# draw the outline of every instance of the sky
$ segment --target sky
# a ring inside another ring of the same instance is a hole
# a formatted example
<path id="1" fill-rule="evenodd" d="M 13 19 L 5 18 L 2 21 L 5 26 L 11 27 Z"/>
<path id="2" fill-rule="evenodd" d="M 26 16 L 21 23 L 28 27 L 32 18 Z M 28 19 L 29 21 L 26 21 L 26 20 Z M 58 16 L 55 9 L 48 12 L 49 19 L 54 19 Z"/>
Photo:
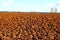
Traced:
<path id="1" fill-rule="evenodd" d="M 51 8 L 57 8 L 57 11 L 60 12 L 60 0 L 0 0 L 0 11 L 10 11 L 23 12 L 50 12 L 51 10 Z"/>

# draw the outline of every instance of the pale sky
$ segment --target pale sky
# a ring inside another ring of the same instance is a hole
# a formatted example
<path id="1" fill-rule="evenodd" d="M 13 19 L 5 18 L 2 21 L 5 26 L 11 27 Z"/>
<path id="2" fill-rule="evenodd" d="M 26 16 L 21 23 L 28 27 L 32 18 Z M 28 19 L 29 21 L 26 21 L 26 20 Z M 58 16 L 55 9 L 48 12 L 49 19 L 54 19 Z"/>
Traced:
<path id="1" fill-rule="evenodd" d="M 60 0 L 0 0 L 0 11 L 13 11 L 26 12 L 36 12 L 34 11 L 39 12 L 50 12 L 50 10 L 52 7 L 56 7 L 58 10 L 59 13 L 60 11 Z"/>

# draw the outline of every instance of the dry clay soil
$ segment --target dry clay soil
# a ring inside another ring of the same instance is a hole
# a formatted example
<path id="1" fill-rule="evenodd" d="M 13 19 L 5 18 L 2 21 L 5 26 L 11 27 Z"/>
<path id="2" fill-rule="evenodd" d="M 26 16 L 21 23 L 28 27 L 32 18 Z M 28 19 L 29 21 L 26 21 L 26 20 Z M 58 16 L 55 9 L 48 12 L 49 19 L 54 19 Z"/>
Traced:
<path id="1" fill-rule="evenodd" d="M 7 13 L 0 13 L 0 40 L 60 40 L 60 14 L 27 14 L 23 13 L 22 15 L 22 13 L 18 14 L 20 13 L 9 13 L 11 14 Z"/>

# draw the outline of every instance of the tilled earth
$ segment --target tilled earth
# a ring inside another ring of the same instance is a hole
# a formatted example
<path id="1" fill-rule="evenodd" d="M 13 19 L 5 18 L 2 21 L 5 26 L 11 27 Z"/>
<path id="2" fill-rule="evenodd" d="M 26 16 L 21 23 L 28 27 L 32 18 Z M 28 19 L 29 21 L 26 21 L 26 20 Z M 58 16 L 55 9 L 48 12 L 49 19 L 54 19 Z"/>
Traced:
<path id="1" fill-rule="evenodd" d="M 0 14 L 0 40 L 60 40 L 60 14 L 18 14 L 20 13 L 11 14 L 5 13 L 7 14 L 2 13 L 4 14 Z"/>

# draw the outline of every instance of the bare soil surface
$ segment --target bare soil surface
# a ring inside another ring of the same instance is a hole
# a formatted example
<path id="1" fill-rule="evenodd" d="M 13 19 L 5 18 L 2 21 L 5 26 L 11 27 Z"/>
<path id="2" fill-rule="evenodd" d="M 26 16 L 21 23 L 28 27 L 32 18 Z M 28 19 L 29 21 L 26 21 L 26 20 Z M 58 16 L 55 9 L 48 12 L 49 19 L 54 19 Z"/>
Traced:
<path id="1" fill-rule="evenodd" d="M 60 40 L 60 14 L 28 14 L 22 13 L 24 14 L 20 13 L 21 14 L 17 13 L 0 13 L 0 40 Z"/>

